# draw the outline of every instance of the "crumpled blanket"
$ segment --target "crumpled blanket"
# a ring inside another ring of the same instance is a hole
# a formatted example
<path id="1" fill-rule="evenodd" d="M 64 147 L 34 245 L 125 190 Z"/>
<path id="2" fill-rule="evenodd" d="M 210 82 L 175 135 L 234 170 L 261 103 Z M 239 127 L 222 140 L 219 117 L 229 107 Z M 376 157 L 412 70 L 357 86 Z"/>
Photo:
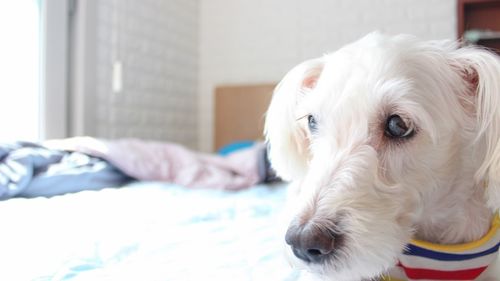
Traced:
<path id="1" fill-rule="evenodd" d="M 136 139 L 102 140 L 89 137 L 77 137 L 68 139 L 52 140 L 39 144 L 27 142 L 18 142 L 7 144 L 0 144 L 0 200 L 18 196 L 23 197 L 50 196 L 86 190 L 120 186 L 134 179 L 148 181 L 168 182 L 188 187 L 233 190 L 243 189 L 272 178 L 269 173 L 269 164 L 266 158 L 266 151 L 264 143 L 259 143 L 250 148 L 240 150 L 225 156 L 195 152 L 179 144 L 164 142 L 147 141 Z"/>
<path id="2" fill-rule="evenodd" d="M 122 185 L 132 179 L 102 159 L 77 152 L 69 152 L 49 149 L 39 144 L 28 142 L 0 143 L 0 201 L 16 196 L 25 197 L 48 196 L 93 189 L 101 189 L 105 187 Z"/>
<path id="3" fill-rule="evenodd" d="M 263 165 L 264 159 L 265 146 L 262 142 L 250 148 L 244 149 L 225 156 L 195 152 L 178 144 L 165 142 L 147 141 L 135 139 L 104 140 L 88 137 L 77 137 L 67 139 L 47 141 L 44 145 L 52 148 L 79 152 L 105 159 L 127 175 L 139 180 L 170 182 L 187 187 L 237 190 L 249 187 L 264 180 L 261 172 L 259 176 L 259 165 Z"/>

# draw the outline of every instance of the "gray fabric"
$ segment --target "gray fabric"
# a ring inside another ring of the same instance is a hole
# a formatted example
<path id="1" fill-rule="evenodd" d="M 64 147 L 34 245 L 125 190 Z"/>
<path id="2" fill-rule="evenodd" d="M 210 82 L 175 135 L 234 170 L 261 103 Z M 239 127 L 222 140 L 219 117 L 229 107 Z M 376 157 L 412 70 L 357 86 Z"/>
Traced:
<path id="1" fill-rule="evenodd" d="M 0 201 L 17 196 L 22 197 L 51 196 L 85 190 L 95 190 L 113 186 L 119 186 L 128 182 L 132 179 L 125 175 L 110 164 L 102 159 L 75 152 L 70 152 L 48 149 L 38 144 L 27 142 L 17 142 L 13 143 L 0 144 Z"/>

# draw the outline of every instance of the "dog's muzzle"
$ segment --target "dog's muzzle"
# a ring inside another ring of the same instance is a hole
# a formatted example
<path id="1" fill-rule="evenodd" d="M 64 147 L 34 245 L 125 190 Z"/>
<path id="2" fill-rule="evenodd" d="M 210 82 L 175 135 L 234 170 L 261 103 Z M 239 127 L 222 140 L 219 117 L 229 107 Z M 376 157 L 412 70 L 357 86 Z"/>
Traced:
<path id="1" fill-rule="evenodd" d="M 332 255 L 335 249 L 335 235 L 330 231 L 321 229 L 310 223 L 300 225 L 292 223 L 287 230 L 285 237 L 286 242 L 291 248 L 296 257 L 306 262 L 317 263 L 321 263 L 328 259 L 328 257 Z"/>

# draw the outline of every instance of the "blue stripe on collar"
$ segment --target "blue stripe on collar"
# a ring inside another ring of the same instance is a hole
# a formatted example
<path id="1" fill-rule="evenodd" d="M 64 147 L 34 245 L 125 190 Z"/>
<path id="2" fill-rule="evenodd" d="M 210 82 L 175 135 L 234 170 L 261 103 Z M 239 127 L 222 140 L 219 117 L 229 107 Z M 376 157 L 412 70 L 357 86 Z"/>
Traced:
<path id="1" fill-rule="evenodd" d="M 481 252 L 470 254 L 455 254 L 440 252 L 435 251 L 423 248 L 410 244 L 407 246 L 407 250 L 403 253 L 406 255 L 418 256 L 432 259 L 436 260 L 449 261 L 457 261 L 466 260 L 488 255 L 497 252 L 500 246 L 500 242 L 494 246 L 489 249 L 485 250 Z"/>

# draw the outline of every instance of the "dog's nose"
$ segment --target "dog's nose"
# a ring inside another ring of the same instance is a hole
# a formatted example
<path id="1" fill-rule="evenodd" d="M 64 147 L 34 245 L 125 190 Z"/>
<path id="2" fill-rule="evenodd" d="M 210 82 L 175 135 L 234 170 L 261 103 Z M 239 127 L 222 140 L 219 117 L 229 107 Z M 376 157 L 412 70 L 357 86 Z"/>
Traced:
<path id="1" fill-rule="evenodd" d="M 299 225 L 293 224 L 288 228 L 285 237 L 286 243 L 290 245 L 295 256 L 304 261 L 308 262 L 319 263 L 323 261 L 334 251 L 335 241 L 334 235 L 329 231 L 320 229 L 312 224 Z"/>

